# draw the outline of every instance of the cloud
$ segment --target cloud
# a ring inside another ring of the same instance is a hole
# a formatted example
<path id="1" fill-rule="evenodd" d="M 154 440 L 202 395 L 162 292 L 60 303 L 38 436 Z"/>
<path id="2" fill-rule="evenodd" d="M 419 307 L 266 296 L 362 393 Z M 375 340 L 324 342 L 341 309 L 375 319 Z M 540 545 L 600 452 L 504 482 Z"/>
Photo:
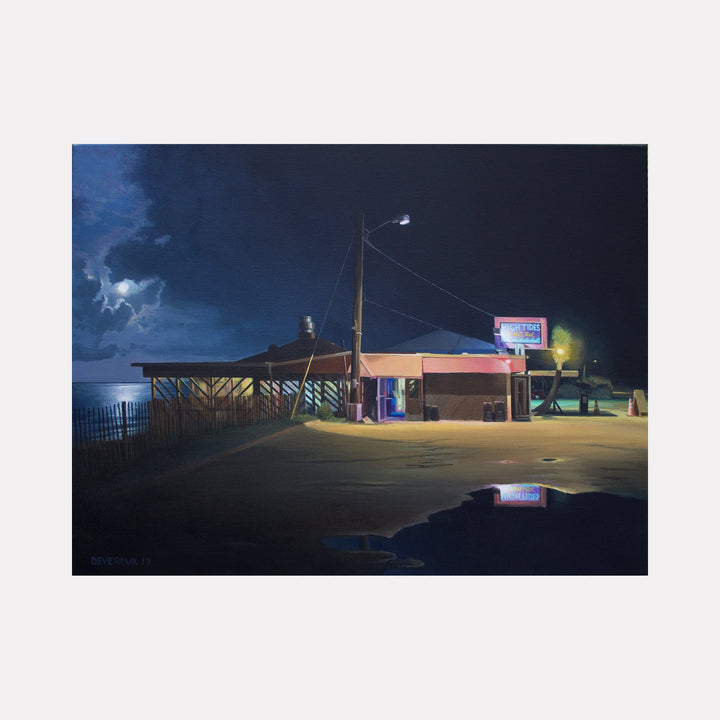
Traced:
<path id="1" fill-rule="evenodd" d="M 105 146 L 77 146 L 73 150 L 73 360 L 95 361 L 119 358 L 216 358 L 235 359 L 262 349 L 265 339 L 257 340 L 256 331 L 237 318 L 241 307 L 245 317 L 261 305 L 272 270 L 258 265 L 266 256 L 265 245 L 254 241 L 246 205 L 252 204 L 262 183 L 251 183 L 247 174 L 231 163 L 232 179 L 228 187 L 228 159 L 219 152 L 220 171 L 213 170 L 197 153 L 189 160 L 167 147 L 158 152 L 149 147 Z"/>
<path id="2" fill-rule="evenodd" d="M 147 222 L 147 212 L 150 202 L 139 187 L 127 179 L 137 160 L 140 151 L 130 147 L 104 146 L 73 146 L 73 251 L 86 261 L 86 272 L 90 275 L 98 275 L 102 269 L 105 256 L 111 247 L 125 242 L 136 234 Z"/>
<path id="3" fill-rule="evenodd" d="M 114 357 L 118 354 L 118 348 L 115 344 L 99 348 L 93 348 L 86 346 L 73 347 L 73 361 L 94 361 L 108 359 Z"/>
<path id="4" fill-rule="evenodd" d="M 139 186 L 130 179 L 140 152 L 137 148 L 112 146 L 74 146 L 73 154 L 73 358 L 85 360 L 109 358 L 123 351 L 122 346 L 108 341 L 107 334 L 120 332 L 130 324 L 146 332 L 152 327 L 154 313 L 160 305 L 165 282 L 156 275 L 134 277 L 117 277 L 108 259 L 113 249 L 137 240 L 142 230 L 149 228 L 147 213 L 151 203 Z M 162 246 L 168 238 L 160 238 Z"/>
<path id="5" fill-rule="evenodd" d="M 158 359 L 180 361 L 203 359 L 228 360 L 239 360 L 236 349 L 243 335 L 249 330 L 241 322 L 231 325 L 223 323 L 220 310 L 207 304 L 191 303 L 180 308 L 162 304 L 154 310 L 151 330 L 147 328 L 138 320 L 133 320 L 118 328 L 107 331 L 104 336 L 105 342 L 133 351 L 132 355 L 146 361 Z"/>
<path id="6" fill-rule="evenodd" d="M 124 278 L 115 283 L 109 283 L 101 281 L 100 286 L 94 300 L 101 303 L 101 310 L 107 310 L 114 312 L 124 307 L 129 308 L 132 314 L 133 321 L 143 316 L 149 322 L 153 311 L 159 307 L 162 293 L 165 286 L 164 281 L 157 277 L 152 277 L 136 281 L 130 278 Z"/>

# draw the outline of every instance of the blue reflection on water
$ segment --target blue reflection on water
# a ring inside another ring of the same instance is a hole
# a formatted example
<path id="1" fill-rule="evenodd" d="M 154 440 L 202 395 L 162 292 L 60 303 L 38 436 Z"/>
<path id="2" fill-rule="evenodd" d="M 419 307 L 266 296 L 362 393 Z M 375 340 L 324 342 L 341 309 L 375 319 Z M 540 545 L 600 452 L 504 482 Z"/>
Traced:
<path id="1" fill-rule="evenodd" d="M 124 434 L 134 435 L 145 431 L 147 423 L 147 414 L 145 403 L 152 398 L 151 383 L 72 383 L 73 437 L 73 444 L 100 439 L 121 439 Z M 120 404 L 126 402 L 125 417 L 123 422 Z M 89 411 L 105 408 L 103 413 L 93 413 Z"/>
<path id="2" fill-rule="evenodd" d="M 105 407 L 122 402 L 145 402 L 151 399 L 151 383 L 108 383 L 86 382 L 77 382 L 72 384 L 72 409 L 83 408 L 96 408 Z"/>

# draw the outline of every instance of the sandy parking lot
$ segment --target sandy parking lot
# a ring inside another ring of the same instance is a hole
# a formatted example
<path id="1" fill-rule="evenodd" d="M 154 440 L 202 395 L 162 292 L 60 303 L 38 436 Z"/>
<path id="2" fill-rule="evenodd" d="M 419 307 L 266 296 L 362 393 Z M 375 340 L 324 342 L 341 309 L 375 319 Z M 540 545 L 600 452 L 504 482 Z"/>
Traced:
<path id="1" fill-rule="evenodd" d="M 542 485 L 569 493 L 602 492 L 642 499 L 647 498 L 647 419 L 617 414 L 600 416 L 550 416 L 523 423 L 444 422 L 369 424 L 350 424 L 315 421 L 289 429 L 245 446 L 230 448 L 163 475 L 116 479 L 89 497 L 76 498 L 76 546 L 82 556 L 99 552 L 148 553 L 158 543 L 165 547 L 196 547 L 204 542 L 225 546 L 229 543 L 303 542 L 336 535 L 375 535 L 390 537 L 405 527 L 426 521 L 432 513 L 459 506 L 472 491 L 495 484 L 523 482 Z"/>
<path id="2" fill-rule="evenodd" d="M 178 471 L 158 482 L 150 480 L 144 490 L 153 488 L 163 496 L 172 490 L 175 502 L 181 505 L 191 502 L 212 512 L 244 510 L 248 520 L 261 520 L 261 524 L 304 533 L 390 535 L 406 525 L 425 520 L 430 513 L 459 504 L 468 492 L 493 484 L 524 482 L 541 484 L 570 493 L 598 491 L 640 498 L 647 498 L 647 418 L 620 416 L 582 417 L 548 417 L 524 423 L 443 422 L 431 423 L 398 423 L 375 425 L 314 422 L 291 429 L 246 449 L 214 459 L 209 458 L 199 467 Z"/>

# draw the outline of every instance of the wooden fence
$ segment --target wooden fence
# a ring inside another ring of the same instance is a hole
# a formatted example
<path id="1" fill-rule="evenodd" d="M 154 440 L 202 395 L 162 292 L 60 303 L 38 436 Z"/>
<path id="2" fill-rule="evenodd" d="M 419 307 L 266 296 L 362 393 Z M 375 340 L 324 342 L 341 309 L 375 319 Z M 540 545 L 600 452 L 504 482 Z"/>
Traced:
<path id="1" fill-rule="evenodd" d="M 125 402 L 102 408 L 73 410 L 73 477 L 81 478 L 109 475 L 122 469 L 153 450 L 178 446 L 195 437 L 227 428 L 270 423 L 291 417 L 296 395 L 250 396 L 224 398 L 211 409 L 201 406 L 190 398 L 175 398 L 172 402 L 153 400 L 141 403 Z"/>

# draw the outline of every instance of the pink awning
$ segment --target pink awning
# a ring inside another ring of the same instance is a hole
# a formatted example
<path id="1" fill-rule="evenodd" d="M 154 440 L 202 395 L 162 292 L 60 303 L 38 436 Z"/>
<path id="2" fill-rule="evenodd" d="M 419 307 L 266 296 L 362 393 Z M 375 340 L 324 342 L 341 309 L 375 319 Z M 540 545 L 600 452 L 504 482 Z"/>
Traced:
<path id="1" fill-rule="evenodd" d="M 457 355 L 459 356 L 426 356 L 422 358 L 423 373 L 483 373 L 508 374 L 526 371 L 526 362 L 524 356 L 505 356 L 501 355 L 489 356 Z"/>
<path id="2" fill-rule="evenodd" d="M 416 378 L 422 378 L 422 356 L 408 354 L 362 353 L 361 373 L 363 377 Z"/>

